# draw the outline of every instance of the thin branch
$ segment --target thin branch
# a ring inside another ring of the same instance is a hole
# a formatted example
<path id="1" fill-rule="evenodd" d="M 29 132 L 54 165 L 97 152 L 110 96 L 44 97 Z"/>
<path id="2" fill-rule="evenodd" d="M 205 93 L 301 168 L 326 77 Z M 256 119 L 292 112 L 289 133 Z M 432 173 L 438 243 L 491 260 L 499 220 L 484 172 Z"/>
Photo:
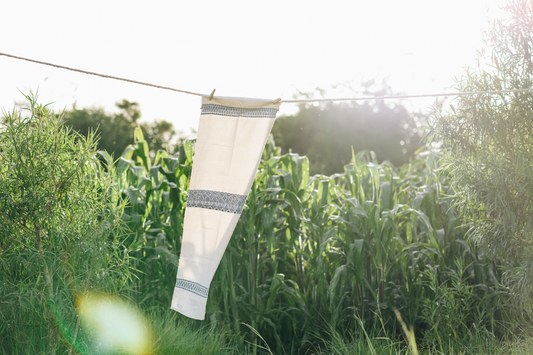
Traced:
<path id="1" fill-rule="evenodd" d="M 35 252 L 39 253 L 39 251 L 31 247 L 19 240 L 12 237 L 8 235 L 8 238 L 13 240 L 19 243 L 29 249 Z"/>

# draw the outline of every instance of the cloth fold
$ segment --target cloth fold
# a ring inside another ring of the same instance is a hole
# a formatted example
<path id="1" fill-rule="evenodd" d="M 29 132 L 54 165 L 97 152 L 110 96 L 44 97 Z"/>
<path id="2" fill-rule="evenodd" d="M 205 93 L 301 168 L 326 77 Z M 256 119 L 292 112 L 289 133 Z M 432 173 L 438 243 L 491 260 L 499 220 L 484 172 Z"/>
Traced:
<path id="1" fill-rule="evenodd" d="M 209 286 L 238 221 L 254 179 L 267 140 L 280 105 L 269 100 L 216 97 L 212 98 L 202 97 L 202 104 L 200 120 L 186 208 L 185 213 L 181 252 L 175 288 L 171 305 L 172 309 L 194 319 L 204 319 Z"/>

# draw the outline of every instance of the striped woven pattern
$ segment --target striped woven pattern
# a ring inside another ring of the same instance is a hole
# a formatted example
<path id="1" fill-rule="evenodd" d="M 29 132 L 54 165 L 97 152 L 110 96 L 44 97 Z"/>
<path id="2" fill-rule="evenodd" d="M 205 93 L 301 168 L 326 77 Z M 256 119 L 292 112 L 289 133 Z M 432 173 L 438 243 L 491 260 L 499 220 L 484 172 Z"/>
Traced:
<path id="1" fill-rule="evenodd" d="M 187 207 L 192 207 L 203 208 L 236 214 L 240 214 L 244 206 L 247 196 L 216 191 L 204 190 L 190 190 L 187 202 Z"/>
<path id="2" fill-rule="evenodd" d="M 205 287 L 197 283 L 187 280 L 178 278 L 176 282 L 176 288 L 180 288 L 193 293 L 204 298 L 208 298 L 208 288 Z"/>
<path id="3" fill-rule="evenodd" d="M 246 108 L 225 106 L 216 104 L 203 104 L 201 114 L 204 115 L 209 114 L 225 116 L 238 117 L 247 117 L 270 118 L 275 118 L 278 111 L 278 109 L 272 108 Z"/>

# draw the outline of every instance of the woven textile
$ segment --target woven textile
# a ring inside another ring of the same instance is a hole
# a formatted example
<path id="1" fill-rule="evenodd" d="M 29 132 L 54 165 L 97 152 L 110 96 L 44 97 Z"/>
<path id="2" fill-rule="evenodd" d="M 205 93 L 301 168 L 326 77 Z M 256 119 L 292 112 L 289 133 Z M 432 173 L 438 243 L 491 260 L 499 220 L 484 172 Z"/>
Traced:
<path id="1" fill-rule="evenodd" d="M 216 191 L 202 190 L 190 190 L 187 201 L 187 207 L 195 207 L 211 209 L 221 211 L 238 214 L 242 212 L 247 196 Z"/>
<path id="2" fill-rule="evenodd" d="M 280 104 L 265 100 L 232 98 L 214 98 L 202 97 L 202 106 L 194 159 L 185 213 L 181 252 L 176 284 L 171 305 L 172 309 L 194 319 L 204 319 L 209 287 L 212 279 L 238 221 L 255 176 L 265 144 L 274 122 Z"/>

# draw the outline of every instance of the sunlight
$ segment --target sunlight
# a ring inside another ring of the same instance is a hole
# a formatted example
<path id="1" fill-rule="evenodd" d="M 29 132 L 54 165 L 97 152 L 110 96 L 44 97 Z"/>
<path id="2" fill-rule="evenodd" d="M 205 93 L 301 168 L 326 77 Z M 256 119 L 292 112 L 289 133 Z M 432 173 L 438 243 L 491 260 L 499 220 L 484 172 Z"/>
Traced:
<path id="1" fill-rule="evenodd" d="M 117 297 L 97 294 L 89 294 L 80 298 L 79 302 L 81 319 L 84 323 L 95 335 L 95 346 L 105 353 L 114 351 L 119 349 L 128 351 L 132 354 L 139 355 L 150 353 L 152 348 L 152 332 L 146 318 L 132 305 Z"/>

